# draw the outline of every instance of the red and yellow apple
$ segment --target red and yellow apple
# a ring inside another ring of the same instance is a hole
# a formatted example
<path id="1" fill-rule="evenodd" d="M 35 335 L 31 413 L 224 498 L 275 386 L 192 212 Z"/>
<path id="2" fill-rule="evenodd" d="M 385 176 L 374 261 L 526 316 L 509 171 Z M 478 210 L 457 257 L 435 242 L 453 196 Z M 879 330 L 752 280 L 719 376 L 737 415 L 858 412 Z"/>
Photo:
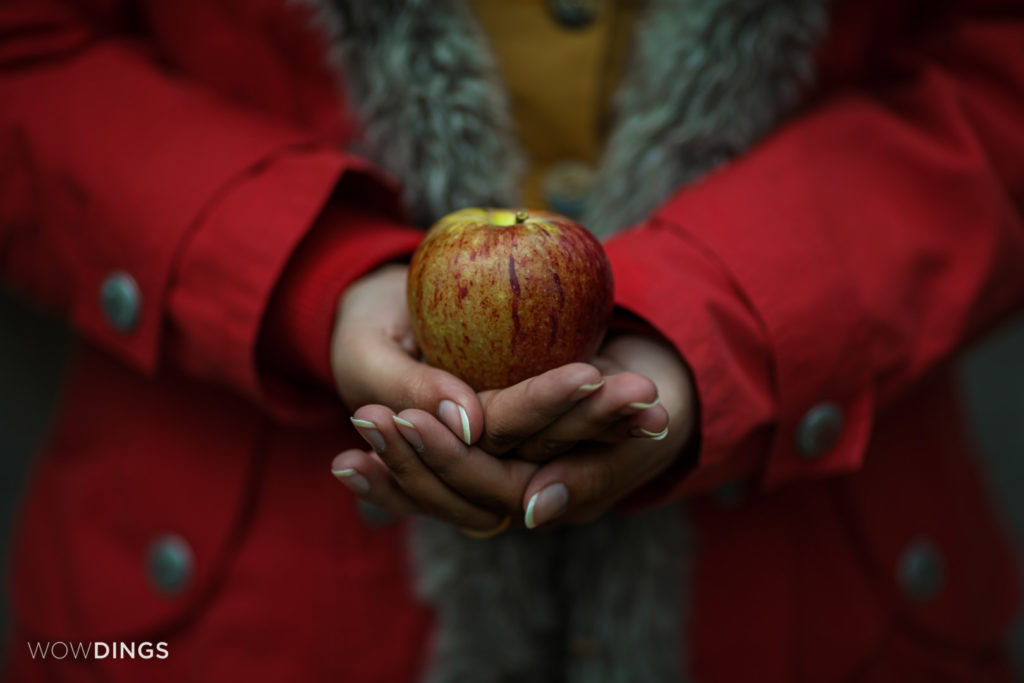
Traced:
<path id="1" fill-rule="evenodd" d="M 587 230 L 567 218 L 545 211 L 467 208 L 444 217 L 430 229 L 414 255 L 409 270 L 407 296 L 414 335 L 426 361 L 457 376 L 477 390 L 503 388 L 566 363 L 589 360 L 596 352 L 606 331 L 613 304 L 613 283 L 610 265 L 601 244 Z"/>

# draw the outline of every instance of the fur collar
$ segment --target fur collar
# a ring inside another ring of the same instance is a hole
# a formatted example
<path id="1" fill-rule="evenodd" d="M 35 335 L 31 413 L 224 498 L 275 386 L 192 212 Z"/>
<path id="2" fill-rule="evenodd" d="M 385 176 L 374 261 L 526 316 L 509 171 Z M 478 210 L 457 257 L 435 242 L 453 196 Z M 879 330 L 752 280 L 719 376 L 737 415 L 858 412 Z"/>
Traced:
<path id="1" fill-rule="evenodd" d="M 614 122 L 598 171 L 598 180 L 582 223 L 602 237 L 643 219 L 678 189 L 740 153 L 772 129 L 794 108 L 813 75 L 813 48 L 826 32 L 828 0 L 650 0 L 635 28 L 633 50 L 624 80 L 616 97 Z M 416 222 L 426 227 L 452 210 L 471 205 L 517 205 L 517 186 L 524 165 L 509 113 L 507 97 L 486 39 L 464 2 L 456 0 L 296 0 L 315 6 L 317 22 L 330 38 L 330 63 L 342 76 L 349 102 L 363 127 L 362 151 L 401 181 L 407 210 Z"/>
<path id="2" fill-rule="evenodd" d="M 461 0 L 300 0 L 316 7 L 318 24 L 326 30 L 330 43 L 328 59 L 347 87 L 344 93 L 363 129 L 359 150 L 400 181 L 407 210 L 413 221 L 426 228 L 454 209 L 470 206 L 517 206 L 519 178 L 524 168 L 523 155 L 516 141 L 506 93 L 500 82 L 496 62 L 486 45 L 486 38 Z"/>
<path id="3" fill-rule="evenodd" d="M 677 657 L 687 596 L 680 594 L 692 545 L 682 505 L 628 517 L 608 516 L 588 527 L 550 534 L 507 533 L 485 542 L 467 539 L 446 525 L 423 521 L 414 538 L 420 594 L 436 606 L 440 620 L 430 681 L 496 680 L 583 681 L 678 680 L 687 666 Z M 676 191 L 740 154 L 785 120 L 813 78 L 813 49 L 827 30 L 828 0 L 649 0 L 636 26 L 631 58 L 614 104 L 614 121 L 582 223 L 602 237 L 642 220 Z M 359 150 L 401 181 L 407 213 L 425 227 L 454 209 L 472 205 L 517 205 L 517 187 L 524 164 L 493 55 L 468 8 L 459 0 L 291 0 L 313 5 L 317 25 L 330 36 L 329 60 L 341 76 L 348 102 L 363 127 Z"/>

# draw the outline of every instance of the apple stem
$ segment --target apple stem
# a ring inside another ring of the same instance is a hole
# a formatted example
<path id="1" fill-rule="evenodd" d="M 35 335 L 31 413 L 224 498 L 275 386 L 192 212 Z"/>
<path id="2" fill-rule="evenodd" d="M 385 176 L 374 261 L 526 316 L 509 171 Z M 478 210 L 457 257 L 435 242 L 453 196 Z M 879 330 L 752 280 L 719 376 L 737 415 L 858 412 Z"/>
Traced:
<path id="1" fill-rule="evenodd" d="M 516 212 L 515 217 L 516 224 L 520 224 L 525 222 L 529 216 L 527 212 L 521 210 Z"/>

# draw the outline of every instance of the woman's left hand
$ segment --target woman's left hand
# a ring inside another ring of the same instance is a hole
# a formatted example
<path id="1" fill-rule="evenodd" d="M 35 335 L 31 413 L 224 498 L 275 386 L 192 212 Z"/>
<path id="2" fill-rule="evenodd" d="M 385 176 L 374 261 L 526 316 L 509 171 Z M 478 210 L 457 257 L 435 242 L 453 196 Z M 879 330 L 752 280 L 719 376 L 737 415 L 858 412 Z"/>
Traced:
<path id="1" fill-rule="evenodd" d="M 593 522 L 615 504 L 668 468 L 682 452 L 695 430 L 695 393 L 688 368 L 674 349 L 663 343 L 641 336 L 626 335 L 614 338 L 603 347 L 595 364 L 605 372 L 627 371 L 650 377 L 657 386 L 659 403 L 669 415 L 665 432 L 640 434 L 633 428 L 631 437 L 612 443 L 582 441 L 569 452 L 546 463 L 533 475 L 524 492 L 524 523 L 529 529 L 552 522 L 575 524 Z"/>

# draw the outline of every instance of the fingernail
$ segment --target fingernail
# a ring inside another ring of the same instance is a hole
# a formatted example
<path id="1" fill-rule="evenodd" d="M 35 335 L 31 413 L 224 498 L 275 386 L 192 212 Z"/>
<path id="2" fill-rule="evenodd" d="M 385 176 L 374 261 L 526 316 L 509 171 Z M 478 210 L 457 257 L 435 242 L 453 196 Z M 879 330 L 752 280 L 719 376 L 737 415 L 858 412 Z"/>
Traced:
<path id="1" fill-rule="evenodd" d="M 603 379 L 597 383 L 580 385 L 576 391 L 570 398 L 570 400 L 579 400 L 591 394 L 605 384 L 605 380 Z"/>
<path id="2" fill-rule="evenodd" d="M 438 413 L 441 420 L 456 434 L 461 434 L 464 441 L 467 445 L 471 445 L 471 435 L 469 422 L 467 413 L 462 406 L 452 401 L 445 399 L 440 402 Z"/>
<path id="3" fill-rule="evenodd" d="M 660 396 L 658 396 L 651 403 L 636 402 L 628 403 L 629 407 L 639 410 L 643 410 L 652 407 L 656 405 L 660 402 Z"/>
<path id="4" fill-rule="evenodd" d="M 368 420 L 351 417 L 350 420 L 360 434 L 371 446 L 377 453 L 384 453 L 386 448 L 386 443 L 376 424 Z"/>
<path id="5" fill-rule="evenodd" d="M 340 470 L 332 470 L 332 474 L 354 492 L 358 494 L 365 494 L 369 492 L 370 486 L 368 479 L 359 473 L 355 469 L 349 468 Z"/>
<path id="6" fill-rule="evenodd" d="M 391 419 L 396 423 L 398 430 L 414 449 L 418 453 L 423 452 L 425 447 L 421 437 L 414 424 L 394 414 Z"/>
<path id="7" fill-rule="evenodd" d="M 658 441 L 663 440 L 668 435 L 668 427 L 659 432 L 654 432 L 641 428 L 635 428 L 630 431 L 631 435 L 635 437 L 646 438 Z"/>
<path id="8" fill-rule="evenodd" d="M 532 529 L 557 517 L 566 509 L 568 502 L 568 491 L 564 484 L 558 483 L 548 486 L 533 495 L 529 501 L 525 515 L 525 524 L 528 529 Z"/>

